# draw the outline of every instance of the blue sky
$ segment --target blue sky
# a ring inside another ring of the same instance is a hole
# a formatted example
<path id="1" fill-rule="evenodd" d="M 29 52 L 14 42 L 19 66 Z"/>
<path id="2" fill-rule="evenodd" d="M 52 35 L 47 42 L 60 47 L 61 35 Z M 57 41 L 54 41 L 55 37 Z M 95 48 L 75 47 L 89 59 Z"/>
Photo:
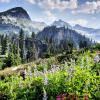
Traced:
<path id="1" fill-rule="evenodd" d="M 100 28 L 100 0 L 0 0 L 0 12 L 1 12 L 14 7 L 22 7 L 27 10 L 28 13 L 33 21 L 39 21 L 43 22 L 42 21 L 48 24 L 50 24 L 54 21 L 60 19 L 64 20 L 64 21 L 68 22 L 72 25 L 79 24 L 85 26 L 96 28 Z"/>

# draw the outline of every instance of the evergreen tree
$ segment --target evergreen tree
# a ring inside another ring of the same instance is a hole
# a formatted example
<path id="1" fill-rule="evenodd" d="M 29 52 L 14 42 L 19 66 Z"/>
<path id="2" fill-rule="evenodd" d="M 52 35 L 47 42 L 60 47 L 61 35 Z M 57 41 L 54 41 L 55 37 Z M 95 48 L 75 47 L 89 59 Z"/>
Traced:
<path id="1" fill-rule="evenodd" d="M 21 59 L 22 63 L 25 62 L 25 41 L 24 32 L 21 28 L 21 30 L 19 34 L 19 42 L 20 54 Z"/>
<path id="2" fill-rule="evenodd" d="M 2 35 L 1 40 L 1 54 L 4 55 L 6 54 L 7 46 L 7 42 L 8 38 L 6 34 L 6 36 Z"/>
<path id="3" fill-rule="evenodd" d="M 0 35 L 0 54 L 1 56 L 2 48 L 1 41 L 2 35 Z"/>
<path id="4" fill-rule="evenodd" d="M 82 41 L 82 39 L 79 43 L 79 47 L 82 48 L 87 48 L 88 46 L 88 45 L 87 41 Z"/>
<path id="5" fill-rule="evenodd" d="M 17 48 L 15 43 L 13 41 L 12 45 L 10 42 L 10 53 L 9 51 L 8 55 L 9 56 L 4 59 L 4 63 L 3 68 L 8 67 L 10 67 L 14 65 L 15 66 L 19 65 L 21 63 L 21 59 L 17 52 Z"/>
<path id="6" fill-rule="evenodd" d="M 33 31 L 31 36 L 32 38 L 33 41 L 36 37 L 34 32 Z"/>
<path id="7" fill-rule="evenodd" d="M 21 60 L 19 56 L 18 55 L 11 52 L 9 53 L 7 58 L 5 58 L 3 68 L 2 66 L 3 69 L 7 67 L 10 67 L 14 65 L 15 66 L 19 65 L 21 62 L 20 63 Z"/>
<path id="8" fill-rule="evenodd" d="M 31 58 L 32 60 L 36 60 L 37 58 L 37 54 L 36 56 L 37 52 L 35 43 L 36 39 L 36 36 L 34 32 L 33 32 L 31 37 L 32 39 L 32 47 L 30 49 L 31 54 Z"/>
<path id="9" fill-rule="evenodd" d="M 19 65 L 21 62 L 21 58 L 18 51 L 18 47 L 16 43 L 16 42 L 12 44 L 11 45 L 11 52 L 14 57 L 13 61 L 14 59 L 13 65 Z"/>
<path id="10" fill-rule="evenodd" d="M 27 53 L 26 58 L 27 62 L 28 62 L 32 61 L 36 59 L 36 52 L 37 52 L 35 44 L 36 39 L 34 31 L 31 36 L 31 38 L 29 37 L 27 37 L 25 43 L 26 41 L 25 46 L 26 44 Z"/>

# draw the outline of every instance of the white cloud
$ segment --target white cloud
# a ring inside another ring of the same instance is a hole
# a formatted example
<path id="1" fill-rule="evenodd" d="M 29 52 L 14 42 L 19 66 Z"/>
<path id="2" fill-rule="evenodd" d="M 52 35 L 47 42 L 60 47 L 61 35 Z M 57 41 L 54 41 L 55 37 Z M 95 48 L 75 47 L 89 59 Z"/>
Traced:
<path id="1" fill-rule="evenodd" d="M 45 13 L 47 19 L 51 22 L 55 21 L 57 18 L 55 15 L 48 10 L 47 10 L 43 13 Z"/>
<path id="2" fill-rule="evenodd" d="M 78 0 L 25 0 L 28 2 L 32 4 L 35 4 L 41 7 L 42 8 L 46 9 L 47 10 L 51 10 L 56 9 L 60 10 L 71 9 L 73 14 L 78 13 L 85 13 L 90 14 L 99 13 L 100 11 L 100 0 L 92 1 L 91 2 L 87 0 L 87 1 L 80 5 L 79 4 Z"/>
<path id="3" fill-rule="evenodd" d="M 84 26 L 86 26 L 88 23 L 88 21 L 84 19 L 79 19 L 75 20 L 72 20 L 68 22 L 73 25 L 78 24 Z"/>
<path id="4" fill-rule="evenodd" d="M 32 4 L 36 4 L 45 9 L 52 10 L 52 9 L 56 9 L 63 10 L 68 8 L 69 9 L 73 9 L 77 8 L 78 3 L 77 0 L 68 0 L 70 1 L 62 0 L 64 1 L 58 0 L 25 0 Z"/>
<path id="5" fill-rule="evenodd" d="M 32 4 L 35 4 L 36 3 L 35 0 L 25 0 Z"/>
<path id="6" fill-rule="evenodd" d="M 0 0 L 0 3 L 8 3 L 12 0 Z"/>
<path id="7" fill-rule="evenodd" d="M 81 5 L 79 5 L 77 9 L 73 11 L 71 12 L 75 14 L 76 13 L 85 13 L 90 14 L 99 13 L 100 11 L 100 1 L 98 0 L 96 1 L 88 2 L 90 1 L 88 1 Z"/>

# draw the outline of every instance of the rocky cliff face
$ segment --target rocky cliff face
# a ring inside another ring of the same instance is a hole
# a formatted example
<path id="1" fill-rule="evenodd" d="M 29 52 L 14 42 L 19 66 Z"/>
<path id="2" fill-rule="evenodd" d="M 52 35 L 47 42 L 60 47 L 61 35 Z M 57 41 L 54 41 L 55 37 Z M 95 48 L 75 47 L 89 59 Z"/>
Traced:
<path id="1" fill-rule="evenodd" d="M 83 36 L 77 32 L 71 29 L 63 27 L 58 28 L 55 26 L 52 26 L 44 28 L 44 30 L 38 33 L 40 34 L 36 35 L 38 36 L 36 37 L 44 43 L 50 42 L 51 44 L 51 41 L 54 46 L 66 45 L 66 43 L 70 42 L 68 41 L 72 42 L 75 48 L 78 48 L 81 41 L 86 41 L 89 46 L 91 43 L 89 39 L 84 36 Z"/>

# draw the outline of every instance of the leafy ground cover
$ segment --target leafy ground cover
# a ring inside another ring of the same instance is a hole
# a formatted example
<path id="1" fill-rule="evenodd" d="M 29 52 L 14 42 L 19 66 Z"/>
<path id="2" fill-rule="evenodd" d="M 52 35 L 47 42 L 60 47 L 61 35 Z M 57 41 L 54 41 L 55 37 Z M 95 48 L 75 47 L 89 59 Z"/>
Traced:
<path id="1" fill-rule="evenodd" d="M 31 64 L 24 65 L 25 76 L 25 80 L 23 80 L 23 78 L 20 74 L 20 70 L 24 70 L 23 69 L 17 70 L 15 75 L 13 72 L 10 76 L 6 75 L 5 74 L 4 79 L 2 80 L 0 80 L 0 99 L 3 100 L 55 100 L 58 94 L 59 95 L 62 93 L 72 93 L 79 96 L 80 99 L 79 100 L 86 94 L 89 96 L 89 100 L 99 100 L 100 98 L 100 74 L 98 73 L 100 70 L 100 66 L 99 68 L 100 63 L 94 63 L 94 59 L 93 58 L 95 55 L 95 53 L 91 53 L 88 51 L 83 54 L 75 54 L 74 52 L 74 56 L 69 59 L 68 56 L 60 55 L 56 57 L 52 57 L 48 59 L 40 60 L 39 62 L 39 60 L 34 63 L 29 63 Z M 60 61 L 58 58 L 62 57 L 64 58 Z M 9 72 L 10 74 L 10 69 Z"/>

